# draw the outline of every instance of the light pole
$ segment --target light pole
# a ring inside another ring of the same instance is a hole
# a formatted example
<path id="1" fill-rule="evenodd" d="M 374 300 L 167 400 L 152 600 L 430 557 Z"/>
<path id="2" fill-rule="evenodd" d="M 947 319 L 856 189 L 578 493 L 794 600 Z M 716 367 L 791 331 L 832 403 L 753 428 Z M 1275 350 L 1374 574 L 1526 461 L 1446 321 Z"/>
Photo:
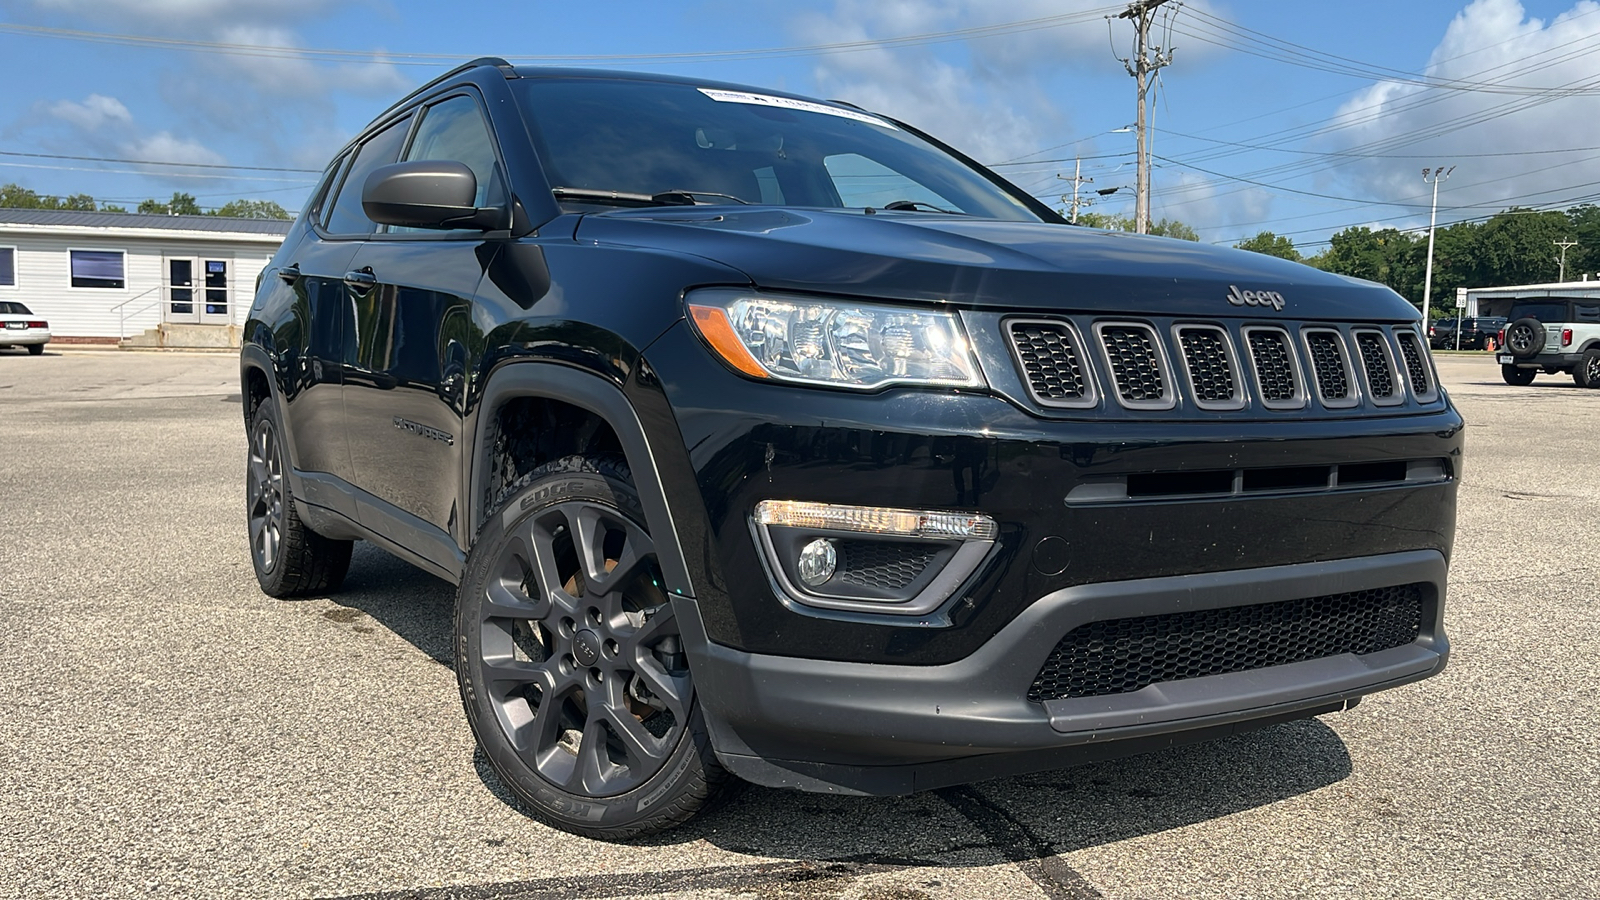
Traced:
<path id="1" fill-rule="evenodd" d="M 1447 179 L 1456 167 L 1452 166 L 1447 170 L 1441 166 L 1434 168 L 1423 168 L 1422 173 L 1425 183 L 1431 183 L 1433 188 L 1433 198 L 1431 207 L 1428 250 L 1422 311 L 1423 325 L 1424 329 L 1430 329 L 1429 307 L 1430 303 L 1434 246 L 1434 235 L 1436 223 L 1438 183 Z"/>
<path id="2" fill-rule="evenodd" d="M 1578 245 L 1578 243 L 1569 239 L 1565 239 L 1561 241 L 1552 242 L 1560 248 L 1561 252 L 1559 262 L 1559 269 L 1558 282 L 1565 283 L 1565 258 L 1567 250 Z"/>

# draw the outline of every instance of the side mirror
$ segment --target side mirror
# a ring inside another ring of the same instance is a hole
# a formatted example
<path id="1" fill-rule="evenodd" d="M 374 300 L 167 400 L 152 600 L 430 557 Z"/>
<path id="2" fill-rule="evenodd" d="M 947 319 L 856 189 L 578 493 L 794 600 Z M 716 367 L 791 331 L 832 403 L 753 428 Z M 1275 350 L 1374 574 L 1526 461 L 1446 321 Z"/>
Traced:
<path id="1" fill-rule="evenodd" d="M 470 168 L 460 162 L 443 160 L 427 160 L 392 164 L 378 168 L 371 173 L 363 186 L 362 205 L 365 213 L 373 222 L 398 226 L 433 229 L 467 229 L 490 230 L 507 227 L 507 211 L 497 207 L 479 208 L 474 205 L 477 188 L 476 178 Z"/>

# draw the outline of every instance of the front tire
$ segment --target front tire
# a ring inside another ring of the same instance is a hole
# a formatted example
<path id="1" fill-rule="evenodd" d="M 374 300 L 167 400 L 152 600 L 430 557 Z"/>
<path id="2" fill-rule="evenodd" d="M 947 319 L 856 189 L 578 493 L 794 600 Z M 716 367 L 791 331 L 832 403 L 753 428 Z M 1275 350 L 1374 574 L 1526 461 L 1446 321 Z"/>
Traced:
<path id="1" fill-rule="evenodd" d="M 628 469 L 618 462 L 573 456 L 539 467 L 506 490 L 473 546 L 459 590 L 456 617 L 456 665 L 463 705 L 477 741 L 497 774 L 542 822 L 580 836 L 621 841 L 675 827 L 723 795 L 735 783 L 714 757 L 669 599 L 663 587 L 656 555 Z"/>
<path id="2" fill-rule="evenodd" d="M 1509 385 L 1520 386 L 1530 385 L 1536 377 L 1537 370 L 1529 368 L 1520 368 L 1514 365 L 1502 364 L 1501 368 L 1503 380 Z"/>
<path id="3" fill-rule="evenodd" d="M 269 399 L 259 402 L 250 419 L 246 480 L 248 528 L 253 566 L 261 589 L 270 596 L 284 598 L 324 593 L 336 590 L 349 570 L 353 541 L 328 539 L 310 529 L 299 519 L 286 473 L 288 466 L 282 428 L 275 403 Z"/>

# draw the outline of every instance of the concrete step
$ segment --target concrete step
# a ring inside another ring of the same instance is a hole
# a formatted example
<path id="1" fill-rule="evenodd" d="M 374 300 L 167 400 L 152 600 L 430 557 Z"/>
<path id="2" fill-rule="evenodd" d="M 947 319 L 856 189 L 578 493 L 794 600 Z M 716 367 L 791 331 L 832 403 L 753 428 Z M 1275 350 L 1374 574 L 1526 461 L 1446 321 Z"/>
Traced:
<path id="1" fill-rule="evenodd" d="M 233 325 L 208 325 L 163 323 L 159 327 L 147 330 L 142 334 L 123 339 L 120 343 L 122 347 L 132 349 L 147 349 L 152 348 L 169 349 L 182 348 L 201 349 L 208 348 L 221 349 L 238 348 L 240 344 L 240 329 Z"/>

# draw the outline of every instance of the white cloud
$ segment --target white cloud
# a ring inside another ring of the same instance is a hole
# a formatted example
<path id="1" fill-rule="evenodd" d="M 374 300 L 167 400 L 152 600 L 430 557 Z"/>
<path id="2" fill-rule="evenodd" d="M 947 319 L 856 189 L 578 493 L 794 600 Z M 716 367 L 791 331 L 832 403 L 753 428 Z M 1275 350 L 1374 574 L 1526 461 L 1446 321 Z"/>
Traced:
<path id="1" fill-rule="evenodd" d="M 124 151 L 132 158 L 159 162 L 182 163 L 219 164 L 227 162 L 222 156 L 193 139 L 176 137 L 169 132 L 163 131 L 151 135 L 134 138 L 123 144 Z"/>
<path id="2" fill-rule="evenodd" d="M 1426 74 L 1436 79 L 1496 84 L 1496 90 L 1453 91 L 1398 83 L 1378 83 L 1342 106 L 1333 123 L 1344 127 L 1319 142 L 1320 149 L 1422 156 L 1418 158 L 1365 159 L 1335 168 L 1321 180 L 1343 191 L 1426 204 L 1428 195 L 1419 170 L 1438 164 L 1459 166 L 1440 191 L 1441 220 L 1487 214 L 1509 205 L 1565 205 L 1600 191 L 1595 174 L 1596 151 L 1565 154 L 1535 152 L 1567 148 L 1600 147 L 1600 118 L 1593 115 L 1600 79 L 1594 51 L 1600 39 L 1600 3 L 1583 0 L 1547 22 L 1529 17 L 1520 0 L 1474 0 L 1455 17 L 1431 57 Z M 1589 93 L 1560 97 L 1495 92 L 1507 88 L 1568 88 L 1585 87 Z"/>
<path id="3" fill-rule="evenodd" d="M 49 106 L 48 111 L 51 116 L 90 132 L 99 131 L 108 124 L 127 125 L 132 123 L 132 115 L 118 99 L 97 94 L 91 94 L 81 103 L 63 100 Z"/>
<path id="4" fill-rule="evenodd" d="M 192 24 L 247 19 L 279 20 L 288 17 L 322 12 L 333 6 L 346 5 L 342 0 L 33 0 L 32 6 L 40 10 L 98 17 L 111 16 L 148 22 L 152 19 L 173 18 Z"/>

